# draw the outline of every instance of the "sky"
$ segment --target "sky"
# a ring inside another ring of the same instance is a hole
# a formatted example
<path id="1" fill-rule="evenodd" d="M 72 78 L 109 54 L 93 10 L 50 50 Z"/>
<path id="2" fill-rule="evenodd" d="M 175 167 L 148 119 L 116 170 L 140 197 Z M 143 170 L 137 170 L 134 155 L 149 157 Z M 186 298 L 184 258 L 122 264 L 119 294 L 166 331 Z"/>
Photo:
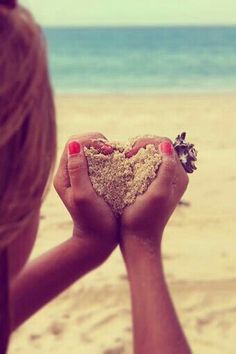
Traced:
<path id="1" fill-rule="evenodd" d="M 227 25 L 236 25 L 236 0 L 67 0 L 63 1 L 51 0 L 20 0 L 21 4 L 29 8 L 41 25 L 50 26 L 106 26 L 110 25 L 117 26 L 148 25 L 201 25 L 205 24 L 212 25 L 216 24 Z"/>

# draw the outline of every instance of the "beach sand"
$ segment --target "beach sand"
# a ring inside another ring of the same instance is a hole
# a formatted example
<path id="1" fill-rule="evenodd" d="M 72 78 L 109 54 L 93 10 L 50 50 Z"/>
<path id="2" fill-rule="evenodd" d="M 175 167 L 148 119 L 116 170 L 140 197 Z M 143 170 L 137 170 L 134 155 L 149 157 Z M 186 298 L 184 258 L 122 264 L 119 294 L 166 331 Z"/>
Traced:
<path id="1" fill-rule="evenodd" d="M 122 215 L 125 208 L 134 203 L 137 196 L 142 194 L 146 191 L 153 180 L 155 179 L 162 161 L 162 157 L 154 145 L 148 145 L 144 148 L 142 148 L 133 156 L 127 159 L 124 155 L 132 149 L 133 143 L 128 144 L 125 146 L 119 143 L 115 143 L 109 142 L 110 146 L 116 150 L 111 154 L 106 154 L 99 152 L 94 148 L 85 149 L 85 155 L 87 159 L 89 175 L 94 189 L 98 195 L 102 197 L 110 207 L 116 216 Z"/>
<path id="2" fill-rule="evenodd" d="M 146 134 L 156 134 L 174 139 L 179 132 L 188 131 L 187 139 L 195 143 L 199 152 L 198 171 L 191 175 L 188 190 L 182 199 L 186 202 L 177 208 L 166 229 L 163 244 L 164 266 L 170 291 L 194 354 L 236 354 L 236 260 L 235 256 L 236 244 L 236 194 L 235 190 L 236 176 L 235 150 L 236 136 L 236 99 L 235 95 L 161 96 L 107 96 L 80 96 L 56 97 L 59 142 L 58 151 L 59 156 L 68 137 L 74 134 L 82 134 L 89 131 L 100 131 L 111 140 L 126 140 L 131 137 Z M 129 290 L 125 268 L 118 248 L 103 266 L 86 276 L 39 312 L 14 333 L 12 337 L 9 354 L 67 353 L 74 354 L 115 354 L 132 353 L 132 329 Z M 43 206 L 39 236 L 32 257 L 36 256 L 58 244 L 70 236 L 72 228 L 70 219 L 55 192 L 51 189 Z"/>

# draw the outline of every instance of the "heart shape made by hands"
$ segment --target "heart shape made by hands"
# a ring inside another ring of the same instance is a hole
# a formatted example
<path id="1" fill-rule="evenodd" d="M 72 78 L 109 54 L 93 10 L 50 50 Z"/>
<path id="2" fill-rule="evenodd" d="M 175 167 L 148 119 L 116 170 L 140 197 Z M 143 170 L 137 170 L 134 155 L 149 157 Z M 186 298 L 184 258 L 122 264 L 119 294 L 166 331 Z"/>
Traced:
<path id="1" fill-rule="evenodd" d="M 137 196 L 144 193 L 155 178 L 159 167 L 162 161 L 161 155 L 154 145 L 148 145 L 144 148 L 140 149 L 137 154 L 129 158 L 125 156 L 126 152 L 130 150 L 132 146 L 131 141 L 129 144 L 113 143 L 109 142 L 109 145 L 113 147 L 114 152 L 108 155 L 105 155 L 97 150 L 93 147 L 88 148 L 84 148 L 85 155 L 87 159 L 90 179 L 95 191 L 109 204 L 115 215 L 121 215 L 123 212 L 126 206 L 133 204 Z"/>

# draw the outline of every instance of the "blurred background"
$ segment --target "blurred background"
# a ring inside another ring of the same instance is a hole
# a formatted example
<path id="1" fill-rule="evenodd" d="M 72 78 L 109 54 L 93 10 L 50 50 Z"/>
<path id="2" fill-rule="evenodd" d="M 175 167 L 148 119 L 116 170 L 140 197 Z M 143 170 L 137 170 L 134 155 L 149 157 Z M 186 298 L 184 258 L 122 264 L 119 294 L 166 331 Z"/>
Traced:
<path id="1" fill-rule="evenodd" d="M 69 135 L 91 131 L 100 131 L 110 139 L 126 140 L 131 137 L 144 134 L 154 134 L 174 138 L 182 131 L 187 131 L 187 139 L 194 143 L 199 152 L 198 169 L 190 178 L 190 183 L 182 204 L 177 208 L 166 229 L 163 245 L 163 259 L 168 285 L 180 319 L 194 354 L 235 354 L 236 312 L 236 227 L 235 223 L 236 207 L 236 167 L 235 163 L 236 151 L 236 0 L 147 0 L 143 2 L 132 0 L 68 0 L 64 2 L 53 0 L 22 0 L 21 4 L 30 9 L 37 20 L 42 26 L 47 40 L 50 71 L 55 94 L 58 128 L 58 158 Z M 12 339 L 9 354 L 39 353 L 126 354 L 132 353 L 132 329 L 129 290 L 125 269 L 118 248 L 107 263 L 77 283 L 38 313 L 16 332 Z M 32 258 L 71 236 L 71 221 L 52 188 L 42 209 L 39 237 Z"/>
<path id="2" fill-rule="evenodd" d="M 86 2 L 70 0 L 65 2 L 53 0 L 49 6 L 47 1 L 38 1 L 26 0 L 21 3 L 26 5 L 44 27 L 49 46 L 49 53 L 52 76 L 56 91 L 62 93 L 130 93 L 209 92 L 233 92 L 236 88 L 236 31 L 234 27 L 236 20 L 236 3 L 232 0 L 200 0 L 162 1 L 148 0 L 144 2 L 138 2 L 134 0 L 123 1 L 105 0 L 100 1 L 90 0 Z"/>

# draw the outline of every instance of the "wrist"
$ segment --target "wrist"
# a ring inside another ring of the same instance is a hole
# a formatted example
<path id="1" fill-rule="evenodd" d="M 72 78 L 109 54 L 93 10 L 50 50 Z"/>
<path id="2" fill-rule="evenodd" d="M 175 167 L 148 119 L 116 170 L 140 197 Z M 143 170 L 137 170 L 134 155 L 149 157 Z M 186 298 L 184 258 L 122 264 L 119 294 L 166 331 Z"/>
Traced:
<path id="1" fill-rule="evenodd" d="M 121 251 L 124 256 L 128 256 L 132 254 L 137 252 L 137 253 L 145 255 L 146 254 L 153 255 L 159 257 L 161 257 L 161 245 L 162 233 L 148 234 L 143 234 L 141 235 L 136 233 L 126 232 L 122 232 L 121 237 L 120 248 L 121 246 Z"/>
<path id="2" fill-rule="evenodd" d="M 98 235 L 87 235 L 74 228 L 73 234 L 72 237 L 72 242 L 74 242 L 80 250 L 82 250 L 85 255 L 87 255 L 88 261 L 93 264 L 94 268 L 102 264 L 110 255 L 114 249 L 116 245 L 114 244 L 109 243 L 104 244 L 104 243 Z"/>
<path id="3" fill-rule="evenodd" d="M 122 235 L 120 246 L 122 255 L 126 264 L 128 272 L 139 272 L 141 268 L 146 267 L 153 266 L 151 267 L 157 268 L 162 271 L 161 243 L 161 239 L 162 235 L 160 235 L 153 237 L 142 237 L 131 234 Z"/>
<path id="4" fill-rule="evenodd" d="M 146 291 L 150 292 L 153 287 L 153 284 L 165 284 L 165 278 L 164 271 L 162 263 L 161 251 L 160 247 L 156 248 L 149 244 L 139 240 L 136 242 L 131 241 L 127 242 L 126 246 L 123 248 L 122 253 L 126 267 L 128 276 L 132 299 L 137 301 L 142 306 L 147 301 L 143 299 L 146 298 Z M 136 298 L 140 296 L 140 300 Z"/>

